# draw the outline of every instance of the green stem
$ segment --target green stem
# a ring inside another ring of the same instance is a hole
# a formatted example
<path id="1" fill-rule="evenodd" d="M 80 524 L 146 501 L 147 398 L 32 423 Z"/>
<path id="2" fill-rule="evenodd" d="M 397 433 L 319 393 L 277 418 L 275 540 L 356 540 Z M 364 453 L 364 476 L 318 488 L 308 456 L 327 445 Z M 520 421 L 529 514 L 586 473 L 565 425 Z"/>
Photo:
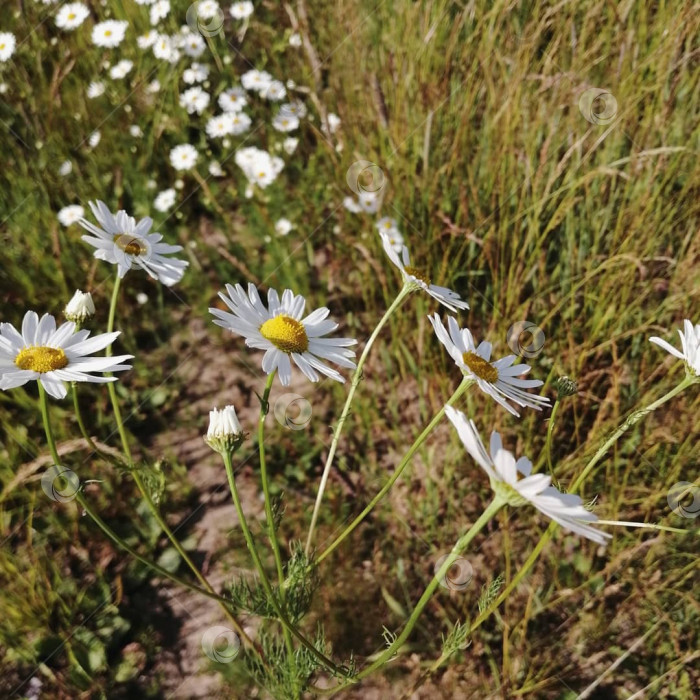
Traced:
<path id="1" fill-rule="evenodd" d="M 464 393 L 474 381 L 465 378 L 443 407 L 438 412 L 418 437 L 409 449 L 395 470 L 391 477 L 367 506 L 339 536 L 316 558 L 316 564 L 318 564 L 334 551 L 347 536 L 360 524 L 376 505 L 386 494 L 400 477 L 413 456 L 436 426 L 442 419 L 445 413 L 445 407 L 453 405 Z"/>
<path id="2" fill-rule="evenodd" d="M 276 371 L 272 371 L 268 376 L 261 401 L 261 407 L 258 422 L 258 439 L 259 459 L 265 511 L 267 533 L 274 556 L 277 573 L 281 606 L 286 611 L 285 604 L 284 569 L 279 544 L 277 537 L 265 456 L 264 437 L 264 428 L 265 420 L 269 410 L 269 397 Z M 294 654 L 294 649 L 290 631 L 287 626 L 283 624 L 283 634 L 290 662 L 295 665 Z"/>
<path id="3" fill-rule="evenodd" d="M 554 474 L 551 456 L 551 447 L 556 415 L 560 404 L 559 398 L 554 403 L 548 424 L 545 448 L 546 459 L 550 475 Z"/>
<path id="4" fill-rule="evenodd" d="M 187 554 L 165 521 L 147 490 L 139 472 L 135 467 L 119 405 L 114 382 L 109 382 L 108 386 L 109 394 L 114 415 L 125 455 L 133 478 L 150 512 L 181 558 L 192 571 L 203 588 L 215 595 L 214 589 Z M 108 334 L 113 331 L 120 283 L 120 279 L 117 271 L 110 305 L 107 329 Z M 221 603 L 222 610 L 231 622 L 238 634 L 244 633 L 240 624 L 225 604 Z M 111 345 L 106 350 L 106 355 L 111 356 Z"/>
<path id="5" fill-rule="evenodd" d="M 367 342 L 359 359 L 353 375 L 349 392 L 335 430 L 324 467 L 314 508 L 305 548 L 305 554 L 309 555 L 315 529 L 328 478 L 342 430 L 348 415 L 355 392 L 362 377 L 363 368 L 371 348 L 383 327 L 392 315 L 400 306 L 412 291 L 409 286 L 404 285 L 394 301 L 380 320 Z"/>
<path id="6" fill-rule="evenodd" d="M 109 538 L 139 561 L 153 570 L 160 575 L 192 591 L 216 600 L 227 610 L 228 602 L 216 593 L 208 586 L 203 589 L 191 584 L 142 556 L 115 533 L 109 527 L 89 505 L 79 490 L 76 494 L 76 499 L 85 511 Z M 47 397 L 43 386 L 38 382 L 42 418 L 47 441 L 51 454 L 57 467 L 61 465 L 49 418 Z M 252 641 L 235 619 L 231 619 L 237 633 L 248 646 L 256 648 Z"/>
<path id="7" fill-rule="evenodd" d="M 259 575 L 261 583 L 272 606 L 279 617 L 284 629 L 288 629 L 315 658 L 329 670 L 336 675 L 343 676 L 348 676 L 329 659 L 315 648 L 298 630 L 289 619 L 279 603 L 265 570 L 246 519 L 242 506 L 236 483 L 230 453 L 223 451 L 222 455 L 234 504 L 238 515 L 241 527 L 247 546 Z"/>
<path id="8" fill-rule="evenodd" d="M 402 632 L 390 646 L 369 666 L 354 677 L 356 681 L 366 677 L 389 661 L 399 650 L 410 635 L 422 612 L 440 583 L 445 577 L 455 562 L 474 538 L 496 514 L 505 503 L 496 496 L 478 519 L 464 535 L 460 537 L 424 592 L 410 616 Z M 330 689 L 327 694 L 334 694 L 349 684 L 345 683 Z"/>

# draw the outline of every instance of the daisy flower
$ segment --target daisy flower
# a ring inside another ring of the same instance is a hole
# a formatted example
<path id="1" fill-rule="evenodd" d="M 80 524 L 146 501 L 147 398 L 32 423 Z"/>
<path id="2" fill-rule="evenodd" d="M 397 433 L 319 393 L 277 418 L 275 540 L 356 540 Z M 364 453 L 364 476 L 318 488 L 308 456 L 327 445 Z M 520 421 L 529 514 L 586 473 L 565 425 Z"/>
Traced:
<path id="1" fill-rule="evenodd" d="M 16 38 L 12 33 L 6 32 L 0 32 L 0 62 L 5 62 L 11 58 L 14 53 L 16 46 Z"/>
<path id="2" fill-rule="evenodd" d="M 145 50 L 153 46 L 160 37 L 159 33 L 156 29 L 152 29 L 145 33 L 147 34 L 142 35 L 137 38 L 137 45 L 141 50 Z"/>
<path id="3" fill-rule="evenodd" d="M 246 114 L 242 112 L 236 113 L 227 113 L 231 127 L 231 133 L 234 135 L 239 135 L 248 131 L 252 122 L 250 117 Z"/>
<path id="4" fill-rule="evenodd" d="M 86 96 L 90 99 L 94 99 L 104 94 L 105 90 L 105 84 L 100 81 L 94 81 L 89 84 L 86 92 Z"/>
<path id="5" fill-rule="evenodd" d="M 182 93 L 179 98 L 179 104 L 186 109 L 189 114 L 197 113 L 197 114 L 201 115 L 208 105 L 210 101 L 210 95 L 199 86 L 195 86 Z"/>
<path id="6" fill-rule="evenodd" d="M 307 109 L 303 102 L 297 100 L 293 102 L 283 104 L 280 108 L 280 113 L 287 115 L 293 115 L 299 119 L 303 119 L 308 113 Z"/>
<path id="7" fill-rule="evenodd" d="M 466 450 L 488 475 L 495 495 L 509 505 L 517 507 L 529 503 L 566 529 L 602 545 L 612 536 L 596 529 L 589 523 L 595 523 L 599 518 L 584 507 L 581 498 L 573 494 L 562 493 L 551 485 L 551 476 L 543 474 L 532 474 L 532 462 L 526 457 L 521 457 L 517 461 L 512 453 L 504 448 L 499 433 L 494 430 L 491 435 L 490 455 L 486 450 L 473 421 L 467 419 L 463 413 L 447 405 L 444 411 L 456 429 Z M 518 479 L 518 471 L 526 478 Z"/>
<path id="8" fill-rule="evenodd" d="M 272 76 L 265 71 L 260 71 L 252 68 L 241 76 L 241 85 L 247 90 L 261 91 L 267 88 L 272 81 Z"/>
<path id="9" fill-rule="evenodd" d="M 219 162 L 217 161 L 212 161 L 208 167 L 208 172 L 214 177 L 221 177 L 225 174 Z"/>
<path id="10" fill-rule="evenodd" d="M 253 3 L 249 1 L 245 1 L 241 2 L 236 2 L 231 5 L 230 10 L 232 18 L 239 20 L 247 19 L 254 11 Z"/>
<path id="11" fill-rule="evenodd" d="M 684 319 L 684 331 L 678 331 L 680 337 L 682 352 L 671 345 L 666 341 L 658 337 L 651 337 L 650 341 L 656 344 L 668 352 L 675 357 L 684 361 L 688 372 L 700 377 L 700 325 L 693 325 L 690 320 Z"/>
<path id="12" fill-rule="evenodd" d="M 261 96 L 271 101 L 280 101 L 286 97 L 286 90 L 284 85 L 281 81 L 273 80 L 262 89 L 260 91 Z"/>
<path id="13" fill-rule="evenodd" d="M 71 173 L 73 168 L 71 160 L 66 160 L 60 166 L 58 171 L 60 176 L 67 176 Z"/>
<path id="14" fill-rule="evenodd" d="M 95 130 L 89 135 L 88 139 L 88 143 L 91 148 L 96 148 L 97 145 L 99 145 L 101 138 L 101 133 L 99 130 Z"/>
<path id="15" fill-rule="evenodd" d="M 80 26 L 89 15 L 89 9 L 81 2 L 73 2 L 65 5 L 60 8 L 57 13 L 55 19 L 56 26 L 67 31 L 71 31 Z"/>
<path id="16" fill-rule="evenodd" d="M 72 321 L 76 323 L 81 323 L 94 315 L 96 310 L 91 294 L 88 292 L 84 293 L 80 290 L 77 290 L 64 309 L 64 314 L 68 321 Z"/>
<path id="17" fill-rule="evenodd" d="M 204 40 L 200 34 L 189 34 L 186 38 L 182 45 L 182 49 L 186 55 L 192 58 L 196 58 L 200 57 L 207 47 Z"/>
<path id="18" fill-rule="evenodd" d="M 295 48 L 301 47 L 302 43 L 301 36 L 297 33 L 292 33 L 289 37 L 289 45 Z"/>
<path id="19" fill-rule="evenodd" d="M 199 82 L 203 82 L 208 78 L 209 72 L 208 66 L 201 64 L 197 62 L 193 62 L 191 66 L 184 71 L 182 77 L 184 82 L 188 84 L 193 84 Z"/>
<path id="20" fill-rule="evenodd" d="M 182 144 L 173 148 L 170 153 L 170 161 L 172 166 L 177 170 L 188 170 L 195 166 L 198 159 L 198 152 L 191 144 Z"/>
<path id="21" fill-rule="evenodd" d="M 273 118 L 272 125 L 274 129 L 280 132 L 289 132 L 299 128 L 299 119 L 294 115 L 281 112 Z"/>
<path id="22" fill-rule="evenodd" d="M 233 133 L 233 127 L 230 113 L 222 113 L 224 114 L 214 116 L 208 120 L 205 128 L 207 135 L 211 138 L 222 138 Z"/>
<path id="23" fill-rule="evenodd" d="M 149 11 L 150 23 L 153 25 L 157 24 L 160 20 L 164 19 L 169 13 L 171 8 L 169 0 L 158 0 L 152 4 Z"/>
<path id="24" fill-rule="evenodd" d="M 246 106 L 247 102 L 246 96 L 244 90 L 238 87 L 233 87 L 223 92 L 218 98 L 219 105 L 224 112 L 239 112 Z"/>
<path id="25" fill-rule="evenodd" d="M 391 261 L 401 272 L 405 284 L 422 289 L 439 302 L 455 313 L 460 309 L 469 309 L 468 304 L 460 299 L 460 295 L 449 289 L 433 284 L 425 271 L 419 268 L 411 266 L 407 246 L 402 246 L 400 255 L 394 248 L 389 237 L 384 233 L 380 233 L 383 243 L 384 250 Z"/>
<path id="26" fill-rule="evenodd" d="M 168 286 L 179 282 L 189 262 L 165 256 L 181 251 L 183 246 L 162 243 L 162 234 L 149 232 L 153 223 L 152 218 L 146 217 L 138 222 L 121 209 L 114 216 L 102 201 L 90 202 L 91 209 L 100 226 L 96 226 L 84 219 L 79 220 L 81 225 L 94 236 L 83 235 L 81 239 L 96 248 L 94 257 L 118 266 L 119 277 L 123 278 L 130 269 L 141 267 L 153 278 Z"/>
<path id="27" fill-rule="evenodd" d="M 445 328 L 437 313 L 432 316 L 428 316 L 437 336 L 465 377 L 476 382 L 477 386 L 512 414 L 519 417 L 518 412 L 510 406 L 506 399 L 524 407 L 530 407 L 538 410 L 549 405 L 549 398 L 527 393 L 526 389 L 542 386 L 543 382 L 539 380 L 519 378 L 529 372 L 530 366 L 523 364 L 512 365 L 517 356 L 510 355 L 493 362 L 490 359 L 492 348 L 491 343 L 483 341 L 477 347 L 470 331 L 466 328 L 460 329 L 454 316 L 448 318 L 449 333 Z"/>
<path id="28" fill-rule="evenodd" d="M 6 390 L 22 386 L 31 380 L 38 380 L 49 395 L 58 399 L 64 398 L 67 392 L 64 382 L 91 382 L 100 383 L 116 381 L 115 377 L 94 376 L 92 372 L 112 372 L 126 370 L 132 367 L 121 363 L 134 357 L 130 355 L 103 357 L 90 357 L 92 353 L 105 349 L 119 336 L 119 332 L 98 335 L 89 339 L 90 332 L 86 330 L 75 332 L 75 323 L 69 320 L 56 328 L 56 322 L 53 316 L 46 314 L 39 319 L 35 311 L 26 311 L 20 333 L 9 323 L 0 323 L 0 389 Z"/>
<path id="29" fill-rule="evenodd" d="M 200 0 L 197 6 L 197 16 L 202 19 L 211 19 L 217 16 L 221 11 L 218 3 L 214 0 Z"/>
<path id="30" fill-rule="evenodd" d="M 79 205 L 70 205 L 63 208 L 57 214 L 58 221 L 65 227 L 67 227 L 79 221 L 84 215 L 84 208 Z"/>
<path id="31" fill-rule="evenodd" d="M 116 64 L 110 68 L 109 74 L 112 79 L 121 79 L 125 77 L 132 70 L 133 66 L 133 62 L 126 59 L 122 59 Z"/>
<path id="32" fill-rule="evenodd" d="M 281 236 L 285 236 L 289 234 L 294 227 L 292 223 L 288 219 L 284 218 L 280 218 L 275 224 L 275 230 L 277 234 Z"/>
<path id="33" fill-rule="evenodd" d="M 125 21 L 109 20 L 94 25 L 92 32 L 92 42 L 97 46 L 107 48 L 113 48 L 119 45 L 123 40 L 129 23 Z"/>
<path id="34" fill-rule="evenodd" d="M 288 155 L 292 155 L 295 151 L 298 145 L 299 140 L 293 137 L 289 137 L 284 140 L 283 145 L 283 149 Z"/>
<path id="35" fill-rule="evenodd" d="M 176 192 L 174 188 L 170 188 L 160 192 L 156 197 L 154 201 L 154 208 L 160 212 L 165 212 L 171 208 L 175 204 L 176 198 Z"/>
<path id="36" fill-rule="evenodd" d="M 281 299 L 273 288 L 268 291 L 268 309 L 264 305 L 254 285 L 249 283 L 247 295 L 241 284 L 234 286 L 226 284 L 226 293 L 218 294 L 232 313 L 213 308 L 208 309 L 216 319 L 213 323 L 245 337 L 247 346 L 266 351 L 262 361 L 262 370 L 269 374 L 277 369 L 282 386 L 290 385 L 292 372 L 291 359 L 308 379 L 314 382 L 319 380 L 319 372 L 341 383 L 346 380 L 336 371 L 324 364 L 321 360 L 329 360 L 342 367 L 353 369 L 355 352 L 346 348 L 356 344 L 357 340 L 349 338 L 322 338 L 337 328 L 338 324 L 328 319 L 329 310 L 323 306 L 303 318 L 306 302 L 302 295 L 295 295 L 288 289 L 283 292 Z"/>

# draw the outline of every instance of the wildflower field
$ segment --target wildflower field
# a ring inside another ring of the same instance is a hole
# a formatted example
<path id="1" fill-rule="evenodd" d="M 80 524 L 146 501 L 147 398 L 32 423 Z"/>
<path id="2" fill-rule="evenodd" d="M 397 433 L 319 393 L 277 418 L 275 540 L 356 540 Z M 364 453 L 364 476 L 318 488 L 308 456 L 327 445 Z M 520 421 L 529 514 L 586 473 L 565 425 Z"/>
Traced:
<path id="1" fill-rule="evenodd" d="M 697 698 L 700 685 L 700 452 L 700 14 L 697 3 L 458 1 L 3 0 L 0 25 L 0 681 L 0 698 L 509 698 L 582 699 Z"/>

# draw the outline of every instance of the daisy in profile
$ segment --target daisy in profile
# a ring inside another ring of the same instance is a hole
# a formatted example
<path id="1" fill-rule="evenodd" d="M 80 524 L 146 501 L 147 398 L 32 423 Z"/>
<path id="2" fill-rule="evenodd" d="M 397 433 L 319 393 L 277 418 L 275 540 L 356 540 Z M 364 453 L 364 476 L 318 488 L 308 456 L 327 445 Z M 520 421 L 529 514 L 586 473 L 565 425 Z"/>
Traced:
<path id="1" fill-rule="evenodd" d="M 468 309 L 469 305 L 460 298 L 459 294 L 447 288 L 432 284 L 431 279 L 425 271 L 419 268 L 411 266 L 409 253 L 407 247 L 403 245 L 400 253 L 396 251 L 391 237 L 384 232 L 380 231 L 384 249 L 391 262 L 399 269 L 406 285 L 410 285 L 417 289 L 422 289 L 447 308 L 456 313 L 458 309 Z"/>
<path id="2" fill-rule="evenodd" d="M 103 334 L 89 338 L 90 332 L 86 330 L 75 332 L 75 322 L 68 321 L 57 327 L 53 316 L 46 314 L 40 319 L 34 310 L 25 313 L 20 333 L 9 323 L 0 323 L 0 389 L 6 390 L 22 386 L 30 381 L 37 380 L 51 397 L 63 399 L 67 393 L 64 382 L 89 382 L 100 383 L 116 381 L 115 377 L 96 376 L 90 373 L 116 372 L 132 368 L 122 363 L 134 357 L 130 355 L 93 357 L 92 353 L 105 349 L 119 336 L 119 332 Z"/>
<path id="3" fill-rule="evenodd" d="M 491 434 L 490 455 L 486 450 L 473 421 L 468 420 L 464 414 L 447 405 L 444 411 L 454 426 L 466 450 L 488 475 L 495 495 L 506 504 L 517 507 L 529 503 L 566 529 L 602 545 L 612 536 L 596 529 L 591 525 L 598 520 L 597 516 L 586 509 L 578 495 L 566 494 L 551 486 L 551 477 L 544 474 L 532 474 L 532 462 L 526 457 L 521 457 L 517 461 L 512 453 L 504 448 L 499 433 L 495 431 Z M 525 477 L 518 479 L 518 472 Z"/>
<path id="4" fill-rule="evenodd" d="M 241 285 L 226 285 L 226 293 L 220 292 L 220 297 L 232 313 L 213 308 L 208 309 L 216 319 L 214 323 L 244 337 L 249 347 L 265 350 L 262 362 L 262 370 L 269 374 L 277 369 L 282 386 L 288 386 L 291 380 L 292 360 L 311 382 L 319 381 L 319 372 L 341 383 L 345 381 L 339 373 L 325 364 L 320 360 L 328 360 L 342 367 L 353 369 L 355 352 L 346 348 L 356 344 L 357 340 L 349 338 L 326 338 L 322 337 L 336 330 L 338 324 L 328 319 L 329 310 L 323 307 L 304 317 L 306 301 L 302 295 L 295 295 L 288 289 L 283 292 L 281 299 L 273 288 L 268 291 L 268 308 L 264 305 L 254 285 L 249 283 L 247 294 Z"/>
<path id="5" fill-rule="evenodd" d="M 491 343 L 484 341 L 477 346 L 469 329 L 460 329 L 454 316 L 448 318 L 449 333 L 445 328 L 437 313 L 428 317 L 439 340 L 445 347 L 457 366 L 466 378 L 474 380 L 479 388 L 516 417 L 520 414 L 507 402 L 509 400 L 523 407 L 530 407 L 538 410 L 549 405 L 549 398 L 529 393 L 525 390 L 541 386 L 543 382 L 539 380 L 519 378 L 524 374 L 528 373 L 531 368 L 524 364 L 512 365 L 517 356 L 511 355 L 492 362 L 490 358 L 492 349 Z"/>
<path id="6" fill-rule="evenodd" d="M 105 90 L 105 84 L 100 81 L 92 81 L 88 86 L 86 93 L 88 99 L 94 99 L 104 94 Z"/>
<path id="7" fill-rule="evenodd" d="M 666 341 L 658 337 L 651 337 L 650 341 L 656 344 L 668 352 L 675 357 L 684 361 L 687 372 L 700 378 L 700 325 L 693 325 L 690 320 L 684 319 L 684 331 L 678 331 L 680 337 L 682 352 L 671 345 Z"/>
<path id="8" fill-rule="evenodd" d="M 114 216 L 103 202 L 89 203 L 93 213 L 100 226 L 96 226 L 83 218 L 78 222 L 93 236 L 83 235 L 81 239 L 96 248 L 94 254 L 95 258 L 117 265 L 119 277 L 123 278 L 131 268 L 142 268 L 153 278 L 168 286 L 179 282 L 189 262 L 165 256 L 182 251 L 182 246 L 162 243 L 162 235 L 158 233 L 149 233 L 153 222 L 148 216 L 138 222 L 121 209 Z"/>
<path id="9" fill-rule="evenodd" d="M 109 20 L 94 25 L 92 32 L 92 41 L 96 46 L 106 48 L 113 48 L 119 45 L 124 39 L 128 25 L 126 21 Z"/>

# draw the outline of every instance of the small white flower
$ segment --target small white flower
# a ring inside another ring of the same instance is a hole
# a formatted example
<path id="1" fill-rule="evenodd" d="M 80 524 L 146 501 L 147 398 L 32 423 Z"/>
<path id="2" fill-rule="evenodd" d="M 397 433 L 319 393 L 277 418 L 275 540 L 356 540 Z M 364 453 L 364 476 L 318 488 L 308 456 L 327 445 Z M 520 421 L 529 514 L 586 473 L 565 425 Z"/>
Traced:
<path id="1" fill-rule="evenodd" d="M 272 76 L 268 73 L 264 71 L 259 71 L 255 69 L 251 69 L 241 76 L 241 84 L 246 90 L 261 91 L 265 90 L 272 81 Z"/>
<path id="2" fill-rule="evenodd" d="M 490 455 L 486 450 L 473 422 L 468 420 L 464 414 L 447 405 L 444 411 L 456 429 L 464 446 L 471 456 L 487 473 L 496 496 L 512 506 L 521 506 L 529 503 L 541 512 L 568 530 L 600 544 L 606 544 L 611 535 L 595 529 L 592 524 L 598 521 L 598 517 L 584 507 L 581 498 L 573 494 L 566 494 L 551 486 L 551 477 L 544 474 L 532 474 L 532 462 L 526 457 L 521 457 L 517 461 L 512 453 L 504 448 L 499 433 L 494 430 L 491 435 Z M 518 471 L 526 478 L 518 479 Z"/>
<path id="3" fill-rule="evenodd" d="M 283 133 L 293 131 L 299 127 L 299 119 L 293 115 L 281 112 L 273 118 L 272 125 L 274 129 Z"/>
<path id="4" fill-rule="evenodd" d="M 0 62 L 5 62 L 9 60 L 14 53 L 16 46 L 16 39 L 13 33 L 7 32 L 0 32 Z"/>
<path id="5" fill-rule="evenodd" d="M 191 66 L 183 72 L 183 81 L 188 84 L 192 84 L 205 81 L 209 74 L 209 69 L 206 65 L 195 62 L 193 62 Z"/>
<path id="6" fill-rule="evenodd" d="M 154 94 L 160 91 L 161 87 L 161 86 L 160 82 L 156 79 L 155 79 L 147 85 L 146 90 L 149 94 Z"/>
<path id="7" fill-rule="evenodd" d="M 141 50 L 145 50 L 153 46 L 156 42 L 159 39 L 160 35 L 157 30 L 151 28 L 146 34 L 142 35 L 137 38 L 137 45 Z"/>
<path id="8" fill-rule="evenodd" d="M 121 209 L 114 216 L 103 202 L 90 203 L 91 210 L 101 227 L 96 226 L 85 219 L 80 219 L 80 224 L 93 235 L 83 235 L 81 239 L 96 248 L 94 257 L 118 266 L 118 275 L 122 279 L 131 268 L 142 268 L 153 278 L 168 286 L 179 282 L 189 262 L 166 256 L 182 250 L 182 246 L 162 243 L 162 234 L 149 232 L 154 222 L 148 216 L 138 222 Z"/>
<path id="9" fill-rule="evenodd" d="M 197 16 L 202 19 L 211 19 L 219 15 L 220 11 L 219 4 L 214 0 L 200 0 L 197 5 Z"/>
<path id="10" fill-rule="evenodd" d="M 257 185 L 263 189 L 272 183 L 277 177 L 285 165 L 281 158 L 275 156 L 271 156 L 268 152 L 254 147 L 247 147 L 236 152 L 234 159 L 236 163 L 243 171 L 250 183 Z"/>
<path id="11" fill-rule="evenodd" d="M 288 155 L 292 155 L 295 151 L 298 145 L 299 139 L 293 137 L 289 137 L 284 140 L 283 145 L 283 149 Z"/>
<path id="12" fill-rule="evenodd" d="M 216 161 L 212 161 L 208 167 L 208 173 L 214 177 L 221 177 L 225 174 L 220 164 Z"/>
<path id="13" fill-rule="evenodd" d="M 327 135 L 336 133 L 341 123 L 340 119 L 337 114 L 332 113 L 327 114 L 328 129 L 326 128 L 326 124 L 322 124 L 322 131 Z"/>
<path id="14" fill-rule="evenodd" d="M 186 55 L 193 58 L 197 58 L 202 55 L 206 48 L 206 44 L 203 38 L 200 34 L 189 34 L 186 38 L 182 45 L 182 49 Z"/>
<path id="15" fill-rule="evenodd" d="M 214 116 L 208 120 L 205 129 L 209 138 L 222 138 L 233 133 L 233 127 L 230 113 L 222 113 L 224 114 Z"/>
<path id="16" fill-rule="evenodd" d="M 65 398 L 67 391 L 64 382 L 87 382 L 100 383 L 116 381 L 116 377 L 94 376 L 92 372 L 102 373 L 127 370 L 132 367 L 121 363 L 133 358 L 132 354 L 106 357 L 92 357 L 91 354 L 104 349 L 119 336 L 119 331 L 90 337 L 90 332 L 86 330 L 75 332 L 75 323 L 69 320 L 57 328 L 54 316 L 46 314 L 39 318 L 35 311 L 26 311 L 20 333 L 9 323 L 0 323 L 0 389 L 7 390 L 22 386 L 30 381 L 39 381 L 49 395 L 58 399 Z"/>
<path id="17" fill-rule="evenodd" d="M 140 127 L 136 124 L 132 124 L 129 128 L 129 132 L 132 137 L 137 138 L 139 138 L 144 135 Z"/>
<path id="18" fill-rule="evenodd" d="M 356 199 L 347 195 L 343 200 L 343 205 L 346 210 L 352 213 L 361 213 L 362 209 Z"/>
<path id="19" fill-rule="evenodd" d="M 180 53 L 173 43 L 170 37 L 166 35 L 160 35 L 153 45 L 152 47 L 154 56 L 159 59 L 164 60 L 169 63 L 176 63 L 179 59 Z"/>
<path id="20" fill-rule="evenodd" d="M 249 116 L 242 112 L 236 113 L 227 113 L 231 124 L 231 133 L 234 135 L 239 135 L 246 132 L 250 128 L 251 120 Z"/>
<path id="21" fill-rule="evenodd" d="M 231 5 L 230 10 L 231 15 L 234 19 L 241 20 L 246 19 L 251 16 L 254 10 L 253 2 L 248 1 L 241 2 L 236 2 Z"/>
<path id="22" fill-rule="evenodd" d="M 92 42 L 97 46 L 107 48 L 112 48 L 118 46 L 124 39 L 128 25 L 126 21 L 109 20 L 94 25 L 92 32 Z"/>
<path id="23" fill-rule="evenodd" d="M 65 160 L 61 165 L 58 171 L 59 175 L 63 176 L 67 176 L 71 173 L 73 168 L 71 160 Z"/>
<path id="24" fill-rule="evenodd" d="M 111 78 L 116 79 L 122 79 L 130 72 L 133 67 L 133 62 L 126 59 L 121 60 L 110 69 L 109 74 Z"/>
<path id="25" fill-rule="evenodd" d="M 683 360 L 686 366 L 686 370 L 696 376 L 700 377 L 700 325 L 693 325 L 690 320 L 684 319 L 684 332 L 679 330 L 680 341 L 682 350 L 678 350 L 666 341 L 658 337 L 651 337 L 650 341 L 656 344 L 677 358 Z"/>
<path id="26" fill-rule="evenodd" d="M 529 393 L 525 390 L 542 386 L 543 382 L 539 380 L 520 378 L 531 370 L 530 366 L 523 364 L 512 364 L 517 359 L 515 355 L 510 355 L 495 361 L 491 361 L 492 344 L 486 341 L 481 342 L 477 347 L 471 333 L 468 328 L 460 329 L 455 317 L 448 317 L 449 334 L 445 328 L 437 313 L 428 317 L 439 340 L 445 347 L 457 366 L 466 378 L 473 380 L 481 390 L 515 416 L 520 414 L 506 401 L 509 400 L 523 407 L 530 407 L 538 410 L 549 405 L 549 400 L 545 397 Z"/>
<path id="27" fill-rule="evenodd" d="M 293 115 L 299 119 L 303 119 L 307 115 L 308 111 L 305 104 L 298 100 L 291 102 L 281 105 L 280 110 L 281 114 Z"/>
<path id="28" fill-rule="evenodd" d="M 173 206 L 176 200 L 176 191 L 173 187 L 160 192 L 156 197 L 154 201 L 154 208 L 160 212 L 165 212 Z"/>
<path id="29" fill-rule="evenodd" d="M 209 425 L 205 439 L 212 449 L 221 452 L 226 452 L 231 453 L 238 449 L 245 438 L 246 437 L 236 414 L 235 409 L 232 405 L 228 405 L 221 409 L 214 408 L 210 413 L 210 418 Z"/>
<path id="30" fill-rule="evenodd" d="M 155 25 L 169 14 L 171 8 L 169 0 L 158 0 L 151 5 L 149 13 L 151 25 Z"/>
<path id="31" fill-rule="evenodd" d="M 301 47 L 302 43 L 302 41 L 301 36 L 297 33 L 292 33 L 289 38 L 289 45 L 295 48 Z"/>
<path id="32" fill-rule="evenodd" d="M 407 246 L 402 246 L 401 257 L 393 248 L 389 238 L 386 234 L 380 234 L 382 239 L 385 252 L 391 261 L 401 272 L 405 284 L 422 289 L 450 310 L 456 313 L 458 309 L 468 309 L 469 305 L 460 298 L 459 294 L 447 288 L 432 284 L 428 274 L 422 269 L 411 266 Z"/>
<path id="33" fill-rule="evenodd" d="M 280 81 L 276 80 L 272 80 L 263 88 L 260 91 L 261 96 L 271 101 L 280 101 L 286 97 L 286 90 L 284 84 Z"/>
<path id="34" fill-rule="evenodd" d="M 105 90 L 105 84 L 100 81 L 94 81 L 89 84 L 86 92 L 86 96 L 90 99 L 94 99 L 104 94 Z"/>
<path id="35" fill-rule="evenodd" d="M 218 103 L 222 110 L 226 112 L 238 112 L 242 110 L 247 103 L 247 99 L 244 90 L 238 87 L 233 87 L 223 92 L 218 99 Z"/>
<path id="36" fill-rule="evenodd" d="M 197 114 L 201 115 L 208 105 L 210 101 L 210 95 L 199 86 L 190 88 L 181 94 L 179 100 L 180 105 L 186 109 L 189 114 L 197 113 Z"/>
<path id="37" fill-rule="evenodd" d="M 79 205 L 70 205 L 63 208 L 58 212 L 57 217 L 60 223 L 65 227 L 67 227 L 79 221 L 84 215 L 84 208 Z"/>
<path id="38" fill-rule="evenodd" d="M 220 292 L 220 296 L 232 313 L 213 308 L 208 309 L 216 319 L 214 323 L 245 338 L 247 346 L 266 351 L 262 363 L 262 370 L 268 374 L 276 370 L 283 386 L 289 385 L 292 373 L 291 359 L 311 382 L 319 381 L 319 372 L 339 382 L 346 381 L 339 373 L 324 364 L 321 360 L 329 360 L 342 367 L 353 369 L 355 352 L 346 348 L 356 344 L 357 340 L 349 338 L 322 338 L 337 328 L 339 324 L 327 319 L 330 310 L 321 307 L 304 318 L 306 302 L 303 296 L 293 294 L 291 290 L 285 290 L 280 298 L 274 288 L 268 291 L 268 309 L 264 306 L 254 285 L 249 283 L 247 294 L 241 285 L 226 285 L 227 294 Z"/>
<path id="39" fill-rule="evenodd" d="M 101 132 L 98 130 L 94 130 L 88 138 L 88 142 L 91 148 L 95 148 L 100 142 L 101 138 Z"/>
<path id="40" fill-rule="evenodd" d="M 89 9 L 81 2 L 73 2 L 65 5 L 60 8 L 57 13 L 55 19 L 56 26 L 67 31 L 71 31 L 80 26 L 89 15 Z"/>
<path id="41" fill-rule="evenodd" d="M 170 161 L 172 166 L 177 170 L 189 170 L 194 167 L 198 159 L 198 152 L 191 144 L 182 144 L 173 148 L 170 153 Z"/>
<path id="42" fill-rule="evenodd" d="M 287 236 L 294 227 L 292 223 L 288 219 L 284 218 L 280 218 L 275 224 L 275 230 L 277 234 L 281 236 Z"/>
<path id="43" fill-rule="evenodd" d="M 72 321 L 76 323 L 81 323 L 91 317 L 95 314 L 95 306 L 90 292 L 84 293 L 80 290 L 76 290 L 74 295 L 64 309 L 64 314 L 68 321 Z"/>

